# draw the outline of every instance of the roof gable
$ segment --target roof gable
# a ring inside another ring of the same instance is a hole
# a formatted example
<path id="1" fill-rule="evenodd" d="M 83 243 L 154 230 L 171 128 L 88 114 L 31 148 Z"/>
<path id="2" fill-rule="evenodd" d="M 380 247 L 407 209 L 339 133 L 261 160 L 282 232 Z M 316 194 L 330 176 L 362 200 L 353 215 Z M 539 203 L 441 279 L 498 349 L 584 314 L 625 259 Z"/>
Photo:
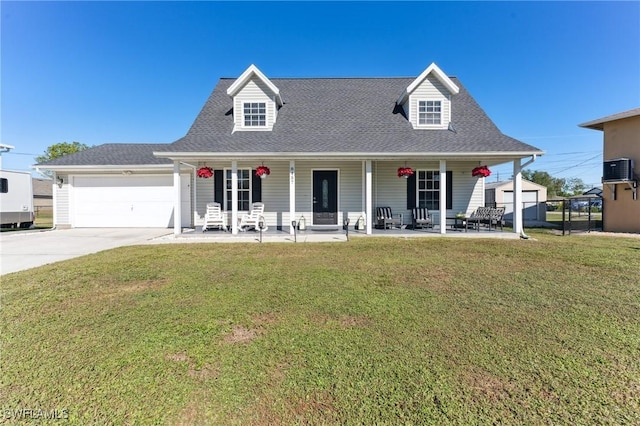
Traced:
<path id="1" fill-rule="evenodd" d="M 254 65 L 252 63 L 235 81 L 227 90 L 227 94 L 232 97 L 236 95 L 254 76 L 257 78 L 274 93 L 278 106 L 283 106 L 283 101 L 278 88 Z"/>
<path id="2" fill-rule="evenodd" d="M 428 76 L 432 74 L 453 94 L 459 93 L 459 87 L 438 67 L 435 63 L 431 63 L 416 79 L 412 81 L 399 98 L 397 102 L 400 105 L 404 104 L 410 95 Z"/>

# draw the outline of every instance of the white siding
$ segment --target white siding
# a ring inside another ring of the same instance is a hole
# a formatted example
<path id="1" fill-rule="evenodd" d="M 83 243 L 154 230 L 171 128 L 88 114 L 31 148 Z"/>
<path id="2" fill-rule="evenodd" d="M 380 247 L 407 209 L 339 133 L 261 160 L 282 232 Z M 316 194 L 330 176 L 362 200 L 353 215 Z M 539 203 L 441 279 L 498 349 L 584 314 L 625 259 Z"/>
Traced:
<path id="1" fill-rule="evenodd" d="M 64 183 L 61 188 L 55 185 L 56 196 L 55 209 L 55 215 L 56 221 L 55 226 L 71 226 L 70 218 L 69 195 L 69 176 L 65 175 L 58 175 L 56 176 L 64 178 Z"/>
<path id="2" fill-rule="evenodd" d="M 429 76 L 410 94 L 408 103 L 409 105 L 409 119 L 414 128 L 447 128 L 451 118 L 451 111 L 450 94 L 446 87 L 435 77 Z M 442 122 L 441 126 L 418 126 L 418 102 L 422 100 L 438 100 L 442 101 Z"/>
<path id="3" fill-rule="evenodd" d="M 403 213 L 405 225 L 411 221 L 411 213 L 407 206 L 407 179 L 397 178 L 397 169 L 405 164 L 386 162 L 374 162 L 374 186 L 373 207 L 384 206 L 390 206 L 395 214 Z M 448 161 L 447 170 L 452 172 L 452 182 L 446 182 L 452 185 L 452 209 L 446 211 L 452 215 L 458 212 L 470 213 L 480 206 L 484 205 L 484 180 L 470 176 L 475 163 L 467 162 L 454 162 Z M 439 170 L 439 161 L 422 161 L 406 164 L 416 170 Z"/>
<path id="4" fill-rule="evenodd" d="M 294 218 L 289 217 L 289 162 L 272 162 L 264 163 L 272 170 L 268 178 L 262 180 L 262 201 L 265 205 L 265 218 L 269 227 L 286 229 L 290 226 L 291 220 L 299 220 L 301 216 L 305 217 L 307 225 L 311 224 L 313 206 L 312 201 L 312 176 L 313 170 L 323 169 L 328 170 L 338 170 L 339 198 L 338 202 L 339 218 L 341 224 L 345 213 L 349 217 L 352 225 L 363 214 L 362 207 L 362 163 L 358 161 L 328 163 L 319 161 L 296 161 L 296 212 Z M 214 201 L 214 184 L 213 179 L 196 179 L 196 202 L 195 225 L 202 225 L 206 203 Z M 252 161 L 238 162 L 238 169 L 256 168 L 259 163 Z M 231 163 L 217 163 L 207 162 L 208 166 L 215 170 L 229 168 Z M 231 213 L 227 211 L 229 222 Z M 199 168 L 205 164 L 198 164 Z"/>
<path id="5" fill-rule="evenodd" d="M 206 204 L 214 201 L 214 178 L 201 178 L 195 177 L 193 185 L 194 189 L 194 210 L 193 214 L 194 218 L 194 223 L 196 226 L 200 226 L 204 224 L 204 216 L 206 212 Z M 198 167 L 204 167 L 204 164 L 199 164 Z M 209 163 L 208 166 L 214 168 Z"/>
<path id="6" fill-rule="evenodd" d="M 350 220 L 350 224 L 354 225 L 359 217 L 364 215 L 363 206 L 363 174 L 361 161 L 339 161 L 331 162 L 298 160 L 295 164 L 296 168 L 296 213 L 293 219 L 289 214 L 289 161 L 270 161 L 265 163 L 271 170 L 270 176 L 262 181 L 262 200 L 265 204 L 265 218 L 269 227 L 288 229 L 292 219 L 298 221 L 303 215 L 308 226 L 311 225 L 313 205 L 312 201 L 313 191 L 312 182 L 313 170 L 338 170 L 339 195 L 338 206 L 340 225 L 346 215 Z M 373 207 L 382 206 L 390 206 L 395 213 L 403 213 L 405 224 L 411 223 L 410 212 L 407 208 L 406 193 L 407 179 L 397 178 L 397 168 L 405 164 L 395 161 L 373 161 Z M 471 170 L 476 166 L 477 162 L 448 161 L 447 169 L 452 171 L 453 194 L 451 214 L 462 212 L 470 213 L 480 206 L 484 205 L 484 179 L 479 179 L 471 176 Z M 206 203 L 214 201 L 214 179 L 195 179 L 195 225 L 202 225 Z M 439 161 L 420 161 L 406 164 L 414 169 L 439 170 Z M 255 161 L 238 161 L 238 168 L 243 169 L 249 168 L 255 169 L 259 163 Z M 214 169 L 230 168 L 230 163 L 216 162 L 207 162 L 208 166 Z M 232 214 L 227 212 L 229 221 Z M 202 162 L 198 167 L 205 166 Z"/>
<path id="7" fill-rule="evenodd" d="M 403 214 L 403 219 L 405 224 L 409 223 L 410 213 L 407 207 L 406 194 L 407 196 L 407 179 L 397 177 L 397 168 L 405 165 L 399 162 L 374 162 L 373 167 L 373 213 L 375 217 L 375 207 L 391 207 L 393 214 Z M 411 163 L 409 166 L 415 169 L 420 168 L 438 168 L 437 162 L 432 163 Z"/>
<path id="8" fill-rule="evenodd" d="M 243 130 L 259 131 L 262 130 L 272 130 L 276 116 L 276 105 L 273 98 L 274 94 L 270 90 L 260 79 L 254 77 L 240 90 L 234 98 L 233 106 L 234 110 L 234 122 L 236 131 Z M 266 122 L 267 126 L 265 128 L 255 127 L 244 127 L 244 121 L 243 104 L 246 102 L 266 102 Z"/>

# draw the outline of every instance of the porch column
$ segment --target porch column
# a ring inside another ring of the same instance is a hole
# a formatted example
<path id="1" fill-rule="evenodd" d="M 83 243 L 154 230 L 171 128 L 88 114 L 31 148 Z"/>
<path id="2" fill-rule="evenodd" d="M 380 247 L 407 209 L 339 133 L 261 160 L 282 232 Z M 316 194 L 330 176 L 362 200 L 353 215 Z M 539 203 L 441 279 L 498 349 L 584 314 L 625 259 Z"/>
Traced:
<path id="1" fill-rule="evenodd" d="M 519 235 L 523 231 L 522 208 L 522 176 L 521 172 L 522 170 L 521 159 L 514 159 L 513 166 L 513 232 Z"/>
<path id="2" fill-rule="evenodd" d="M 181 223 L 182 223 L 181 216 L 181 193 L 180 170 L 180 165 L 179 161 L 174 161 L 173 166 L 173 175 L 174 197 L 174 213 L 173 217 L 174 221 L 174 235 L 179 236 L 182 230 Z"/>
<path id="3" fill-rule="evenodd" d="M 439 174 L 440 180 L 439 196 L 440 212 L 440 234 L 446 234 L 446 218 L 447 210 L 446 199 L 447 187 L 448 183 L 446 177 L 446 160 L 440 160 L 439 164 L 440 166 Z"/>
<path id="4" fill-rule="evenodd" d="M 232 163 L 231 176 L 232 180 L 231 197 L 232 215 L 231 220 L 232 232 L 233 236 L 238 234 L 238 193 L 237 195 L 238 184 L 237 161 L 233 160 Z"/>
<path id="5" fill-rule="evenodd" d="M 296 200 L 295 191 L 296 187 L 295 182 L 295 161 L 290 159 L 289 166 L 289 217 L 290 231 L 290 235 L 294 235 L 295 231 L 294 227 L 291 225 L 292 221 L 296 220 Z"/>
<path id="6" fill-rule="evenodd" d="M 366 160 L 365 165 L 365 203 L 366 225 L 366 234 L 371 236 L 373 227 L 373 223 L 372 190 L 372 160 Z"/>

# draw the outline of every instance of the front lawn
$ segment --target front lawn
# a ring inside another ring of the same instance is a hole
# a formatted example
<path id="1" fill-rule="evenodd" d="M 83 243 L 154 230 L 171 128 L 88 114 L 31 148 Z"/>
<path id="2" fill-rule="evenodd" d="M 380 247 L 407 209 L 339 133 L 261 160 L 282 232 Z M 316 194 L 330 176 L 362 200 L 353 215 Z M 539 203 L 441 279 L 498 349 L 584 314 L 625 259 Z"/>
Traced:
<path id="1" fill-rule="evenodd" d="M 348 243 L 280 244 L 195 244 L 125 247 L 2 277 L 0 323 L 0 409 L 5 420 L 23 409 L 62 413 L 74 424 L 617 424 L 640 424 L 640 239 L 585 236 L 559 237 L 537 232 L 531 241 L 429 238 L 414 239 L 358 238 Z"/>

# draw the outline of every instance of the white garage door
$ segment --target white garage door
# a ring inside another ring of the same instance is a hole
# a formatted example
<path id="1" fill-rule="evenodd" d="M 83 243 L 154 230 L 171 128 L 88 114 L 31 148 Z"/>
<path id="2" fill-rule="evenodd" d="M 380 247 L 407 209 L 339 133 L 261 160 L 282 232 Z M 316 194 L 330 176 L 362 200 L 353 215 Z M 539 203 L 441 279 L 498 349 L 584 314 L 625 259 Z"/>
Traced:
<path id="1" fill-rule="evenodd" d="M 173 210 L 174 204 L 173 175 L 129 175 L 127 176 L 73 176 L 72 181 L 72 207 L 71 218 L 73 227 L 173 227 Z M 181 175 L 182 211 L 182 226 L 190 226 L 190 181 L 188 175 Z"/>

